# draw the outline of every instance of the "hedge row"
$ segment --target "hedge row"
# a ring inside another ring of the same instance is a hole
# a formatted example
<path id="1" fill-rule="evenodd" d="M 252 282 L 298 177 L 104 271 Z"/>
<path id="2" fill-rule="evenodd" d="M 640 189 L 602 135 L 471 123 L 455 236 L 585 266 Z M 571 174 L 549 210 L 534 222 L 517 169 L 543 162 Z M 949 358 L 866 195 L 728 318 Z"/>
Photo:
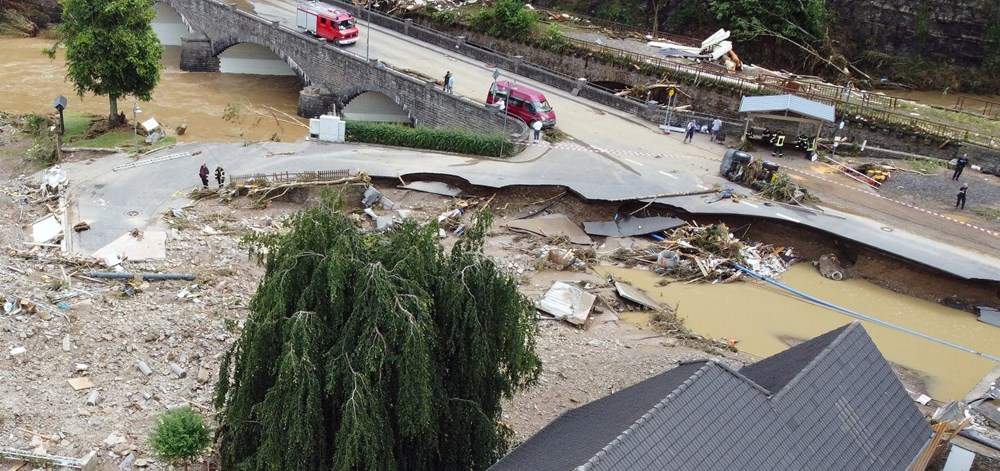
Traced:
<path id="1" fill-rule="evenodd" d="M 357 142 L 449 152 L 496 157 L 510 157 L 514 152 L 514 146 L 501 135 L 490 135 L 458 130 L 430 128 L 415 128 L 398 124 L 378 123 L 358 121 L 346 121 L 345 140 L 349 142 Z"/>

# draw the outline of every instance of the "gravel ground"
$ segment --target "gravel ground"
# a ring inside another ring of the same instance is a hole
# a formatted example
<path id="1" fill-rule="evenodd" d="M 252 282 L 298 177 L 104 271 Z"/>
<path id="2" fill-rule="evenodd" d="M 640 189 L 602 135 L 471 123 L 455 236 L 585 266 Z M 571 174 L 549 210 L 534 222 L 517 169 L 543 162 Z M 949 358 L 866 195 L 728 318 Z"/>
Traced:
<path id="1" fill-rule="evenodd" d="M 895 171 L 888 182 L 883 187 L 883 195 L 914 201 L 933 202 L 940 202 L 929 209 L 954 209 L 954 203 L 961 184 L 968 184 L 966 210 L 976 212 L 988 205 L 993 205 L 993 212 L 997 211 L 996 206 L 1000 201 L 1000 178 L 966 169 L 958 181 L 951 180 L 953 172 L 949 170 L 945 170 L 933 175 L 923 175 L 915 173 L 902 171 Z"/>

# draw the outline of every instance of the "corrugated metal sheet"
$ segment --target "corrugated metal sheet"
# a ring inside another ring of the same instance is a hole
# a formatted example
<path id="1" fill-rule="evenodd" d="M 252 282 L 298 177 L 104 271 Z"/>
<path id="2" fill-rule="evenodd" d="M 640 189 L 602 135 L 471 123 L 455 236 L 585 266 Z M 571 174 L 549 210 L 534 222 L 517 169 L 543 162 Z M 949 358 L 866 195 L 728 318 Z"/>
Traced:
<path id="1" fill-rule="evenodd" d="M 743 97 L 739 112 L 749 112 L 753 113 L 762 112 L 778 112 L 789 111 L 804 116 L 830 122 L 835 122 L 835 110 L 833 106 L 816 102 L 792 95 L 772 95 L 768 96 L 761 96 Z"/>

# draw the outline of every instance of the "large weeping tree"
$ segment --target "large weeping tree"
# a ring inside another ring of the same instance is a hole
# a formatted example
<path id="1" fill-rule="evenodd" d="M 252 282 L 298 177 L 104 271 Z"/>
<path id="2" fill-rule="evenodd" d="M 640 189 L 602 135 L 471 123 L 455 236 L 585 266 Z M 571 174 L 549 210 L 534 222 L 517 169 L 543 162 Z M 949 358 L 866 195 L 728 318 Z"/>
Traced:
<path id="1" fill-rule="evenodd" d="M 163 48 L 151 25 L 156 14 L 152 0 L 60 0 L 63 7 L 62 23 L 59 28 L 62 43 L 66 45 L 67 79 L 72 82 L 78 95 L 82 97 L 89 92 L 99 96 L 106 95 L 109 99 L 109 120 L 113 121 L 118 115 L 117 101 L 123 97 L 132 96 L 142 101 L 150 101 L 152 93 L 160 78 L 160 60 Z M 54 49 L 49 51 L 50 56 L 54 54 Z"/>
<path id="2" fill-rule="evenodd" d="M 501 422 L 501 400 L 536 381 L 541 365 L 534 351 L 535 312 L 531 303 L 518 292 L 515 280 L 480 252 L 491 218 L 484 212 L 449 253 L 438 244 L 438 227 L 407 222 L 390 233 L 360 233 L 329 196 L 320 205 L 289 218 L 285 233 L 250 236 L 243 242 L 267 270 L 250 304 L 251 311 L 241 337 L 223 359 L 216 399 L 220 423 L 218 436 L 223 470 L 476 470 L 488 467 L 507 451 L 512 431 Z"/>

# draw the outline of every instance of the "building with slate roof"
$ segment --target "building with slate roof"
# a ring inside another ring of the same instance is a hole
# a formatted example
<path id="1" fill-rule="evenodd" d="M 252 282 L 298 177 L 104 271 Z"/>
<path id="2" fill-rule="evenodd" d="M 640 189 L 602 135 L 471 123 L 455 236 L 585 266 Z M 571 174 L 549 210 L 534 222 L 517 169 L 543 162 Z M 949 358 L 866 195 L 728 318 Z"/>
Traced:
<path id="1" fill-rule="evenodd" d="M 490 471 L 690 470 L 695 471 L 730 470 L 833 470 L 907 470 L 932 438 L 932 430 L 860 323 L 854 322 L 736 371 L 715 361 L 687 362 L 647 380 L 573 410 L 567 411 L 491 467 Z"/>

